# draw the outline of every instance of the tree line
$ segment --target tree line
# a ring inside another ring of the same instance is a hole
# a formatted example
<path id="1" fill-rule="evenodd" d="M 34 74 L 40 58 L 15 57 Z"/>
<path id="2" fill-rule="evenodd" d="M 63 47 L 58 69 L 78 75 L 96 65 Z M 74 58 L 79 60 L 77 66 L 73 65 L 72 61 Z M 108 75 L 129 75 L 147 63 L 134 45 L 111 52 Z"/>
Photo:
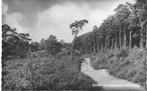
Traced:
<path id="1" fill-rule="evenodd" d="M 101 50 L 112 49 L 119 49 L 126 48 L 130 49 L 135 46 L 142 48 L 145 47 L 145 46 L 147 42 L 146 38 L 147 34 L 147 1 L 143 0 L 136 0 L 136 4 L 125 3 L 127 4 L 121 4 L 114 10 L 115 14 L 108 16 L 99 27 L 95 25 L 92 31 L 82 35 L 78 36 L 78 33 L 84 29 L 81 28 L 85 25 L 84 24 L 88 23 L 88 20 L 84 19 L 82 20 L 76 21 L 69 25 L 70 29 L 72 30 L 71 32 L 74 37 L 72 43 L 67 43 L 66 44 L 64 40 L 58 40 L 55 35 L 50 35 L 47 39 L 43 39 L 39 42 L 37 42 L 31 41 L 31 39 L 28 33 L 17 33 L 15 28 L 11 28 L 9 25 L 5 24 L 2 25 L 2 50 L 3 48 L 2 54 L 2 58 L 5 59 L 10 55 L 10 56 L 14 55 L 21 58 L 26 57 L 30 51 L 33 52 L 33 51 L 44 50 L 49 54 L 54 55 L 55 55 L 63 50 L 61 49 L 66 49 L 70 52 L 71 56 L 75 50 L 79 50 L 82 53 L 95 53 Z"/>
<path id="2" fill-rule="evenodd" d="M 7 60 L 7 58 L 25 58 L 30 56 L 31 54 L 29 53 L 36 52 L 42 50 L 46 50 L 44 51 L 48 54 L 54 55 L 61 51 L 61 49 L 66 47 L 70 46 L 70 44 L 64 42 L 64 40 L 60 40 L 59 42 L 55 35 L 50 35 L 47 39 L 43 39 L 39 42 L 32 41 L 32 39 L 31 39 L 29 34 L 27 33 L 18 33 L 16 29 L 17 28 L 12 28 L 8 25 L 7 24 L 3 24 L 2 27 L 2 50 L 3 48 L 2 53 L 2 58 L 3 60 Z"/>
<path id="3" fill-rule="evenodd" d="M 146 38 L 147 34 L 147 1 L 145 0 L 136 0 L 136 3 L 134 4 L 127 3 L 118 5 L 116 9 L 114 10 L 115 12 L 115 14 L 108 16 L 98 28 L 96 25 L 94 26 L 92 31 L 90 32 L 77 37 L 74 41 L 75 41 L 74 49 L 79 50 L 83 53 L 90 53 L 94 52 L 95 53 L 98 51 L 108 49 L 120 49 L 125 48 L 130 49 L 136 46 L 140 48 L 146 47 L 145 46 L 147 42 Z"/>
<path id="4" fill-rule="evenodd" d="M 2 50 L 3 48 L 2 53 L 2 59 L 7 59 L 7 57 L 11 55 L 11 56 L 18 55 L 16 56 L 22 58 L 26 56 L 29 49 L 28 50 L 29 44 L 29 43 L 31 40 L 28 33 L 17 33 L 16 29 L 15 28 L 11 28 L 9 25 L 5 24 L 3 24 L 2 27 Z"/>

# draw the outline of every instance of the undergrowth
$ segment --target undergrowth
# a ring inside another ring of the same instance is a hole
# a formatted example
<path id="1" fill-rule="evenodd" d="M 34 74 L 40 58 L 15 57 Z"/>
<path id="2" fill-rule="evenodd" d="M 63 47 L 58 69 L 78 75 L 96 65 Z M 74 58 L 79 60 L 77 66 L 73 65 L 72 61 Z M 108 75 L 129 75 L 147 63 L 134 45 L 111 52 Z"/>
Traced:
<path id="1" fill-rule="evenodd" d="M 145 85 L 145 51 L 142 49 L 136 48 L 134 48 L 130 50 L 125 49 L 119 50 L 110 50 L 106 52 L 101 52 L 97 54 L 97 55 L 92 58 L 92 66 L 96 69 L 108 69 L 109 73 L 114 76 L 122 79 L 125 79 L 129 81 L 137 83 L 143 86 Z"/>
<path id="2" fill-rule="evenodd" d="M 64 56 L 59 56 L 60 55 L 56 56 L 40 57 L 35 57 L 23 59 L 15 59 L 9 60 L 4 64 L 7 64 L 3 67 L 2 74 L 3 72 L 2 81 L 2 89 L 5 90 L 85 90 L 92 89 L 92 84 L 96 82 L 91 79 L 91 78 L 84 74 L 80 72 L 78 67 L 79 65 L 79 63 L 80 57 L 77 56 L 73 58 L 72 57 L 68 55 Z"/>

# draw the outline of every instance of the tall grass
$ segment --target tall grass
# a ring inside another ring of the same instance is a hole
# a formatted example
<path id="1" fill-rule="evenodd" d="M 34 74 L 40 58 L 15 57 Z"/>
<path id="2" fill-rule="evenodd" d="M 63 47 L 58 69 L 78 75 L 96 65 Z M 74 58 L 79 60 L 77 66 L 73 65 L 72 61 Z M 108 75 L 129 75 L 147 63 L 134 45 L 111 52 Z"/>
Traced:
<path id="1" fill-rule="evenodd" d="M 145 71 L 146 73 L 144 66 L 145 60 L 145 56 L 144 52 L 145 53 L 143 49 L 134 48 L 130 50 L 125 49 L 119 50 L 114 50 L 108 51 L 105 53 L 100 53 L 94 57 L 93 56 L 92 65 L 95 69 L 109 69 L 107 70 L 111 73 L 110 74 L 116 77 L 137 83 L 143 86 L 145 85 Z"/>
<path id="2" fill-rule="evenodd" d="M 90 89 L 92 88 L 92 84 L 96 82 L 91 79 L 91 78 L 84 74 L 79 71 L 79 63 L 80 57 L 77 56 L 73 58 L 67 55 L 65 56 L 57 56 L 39 57 L 35 57 L 23 59 L 16 59 L 8 60 L 2 71 L 3 71 L 2 82 L 2 89 L 5 90 L 60 90 L 78 90 L 80 89 L 85 90 Z"/>

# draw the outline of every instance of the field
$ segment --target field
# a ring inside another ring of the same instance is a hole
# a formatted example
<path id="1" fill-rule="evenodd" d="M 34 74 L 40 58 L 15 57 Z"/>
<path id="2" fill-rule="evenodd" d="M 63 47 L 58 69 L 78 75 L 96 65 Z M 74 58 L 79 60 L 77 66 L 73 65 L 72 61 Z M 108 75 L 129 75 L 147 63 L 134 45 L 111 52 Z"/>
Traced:
<path id="1" fill-rule="evenodd" d="M 2 72 L 3 76 L 2 81 L 3 82 L 2 86 L 3 90 L 45 90 L 63 90 L 61 89 L 68 90 L 81 90 L 92 89 L 91 87 L 93 83 L 95 83 L 91 78 L 84 74 L 79 71 L 79 62 L 80 58 L 81 57 L 77 56 L 73 58 L 71 56 L 67 55 L 62 56 L 62 58 L 59 54 L 58 56 L 50 56 L 34 57 L 22 59 L 12 59 L 5 62 L 5 66 L 3 68 Z"/>

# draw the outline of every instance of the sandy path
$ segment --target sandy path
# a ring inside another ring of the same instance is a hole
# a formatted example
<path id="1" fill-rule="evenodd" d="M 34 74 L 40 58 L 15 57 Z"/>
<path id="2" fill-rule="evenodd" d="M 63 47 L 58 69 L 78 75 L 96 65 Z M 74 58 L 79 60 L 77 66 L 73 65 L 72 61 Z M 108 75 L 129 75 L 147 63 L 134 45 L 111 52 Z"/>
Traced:
<path id="1" fill-rule="evenodd" d="M 107 91 L 145 91 L 140 85 L 130 82 L 129 82 L 126 80 L 119 79 L 114 77 L 110 75 L 108 71 L 106 69 L 96 70 L 92 68 L 90 64 L 90 60 L 89 58 L 85 58 L 85 61 L 82 62 L 81 67 L 81 72 L 83 72 L 83 73 L 88 75 L 89 76 L 94 80 L 99 83 L 97 84 L 93 84 L 93 86 L 101 86 Z"/>

